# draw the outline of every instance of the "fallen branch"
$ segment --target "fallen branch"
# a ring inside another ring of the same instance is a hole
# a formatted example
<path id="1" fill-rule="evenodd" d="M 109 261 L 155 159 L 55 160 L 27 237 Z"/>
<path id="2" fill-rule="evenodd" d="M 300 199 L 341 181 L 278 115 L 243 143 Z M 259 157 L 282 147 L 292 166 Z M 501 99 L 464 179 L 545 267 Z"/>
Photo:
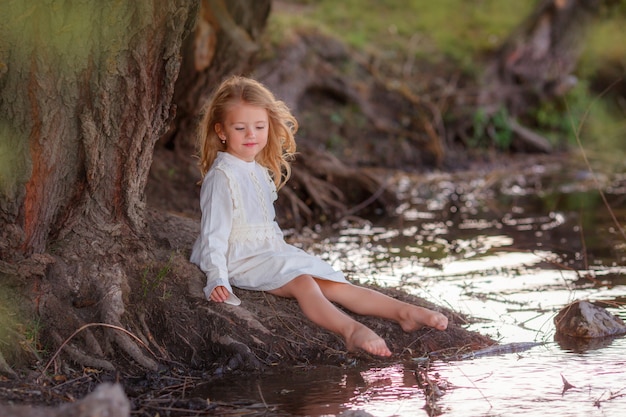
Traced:
<path id="1" fill-rule="evenodd" d="M 519 140 L 533 151 L 537 151 L 545 153 L 551 153 L 553 149 L 551 144 L 546 138 L 527 128 L 521 125 L 514 119 L 509 119 L 508 122 L 509 126 L 513 132 L 517 135 L 517 139 Z"/>

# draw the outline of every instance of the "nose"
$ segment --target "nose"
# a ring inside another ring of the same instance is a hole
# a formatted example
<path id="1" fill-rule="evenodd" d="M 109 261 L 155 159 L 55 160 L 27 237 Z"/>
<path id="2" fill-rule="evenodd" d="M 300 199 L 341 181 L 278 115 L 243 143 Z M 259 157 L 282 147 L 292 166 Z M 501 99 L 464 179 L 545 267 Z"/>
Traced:
<path id="1" fill-rule="evenodd" d="M 250 127 L 249 126 L 246 130 L 247 137 L 249 137 L 254 138 L 256 135 L 254 128 Z"/>

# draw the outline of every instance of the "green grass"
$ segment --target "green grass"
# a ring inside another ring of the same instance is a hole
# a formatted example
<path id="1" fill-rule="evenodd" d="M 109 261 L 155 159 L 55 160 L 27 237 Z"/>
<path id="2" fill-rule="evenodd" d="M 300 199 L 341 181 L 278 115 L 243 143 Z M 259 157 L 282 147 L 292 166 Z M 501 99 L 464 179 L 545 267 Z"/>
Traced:
<path id="1" fill-rule="evenodd" d="M 354 48 L 364 51 L 391 56 L 409 52 L 421 59 L 430 59 L 436 62 L 440 58 L 447 57 L 470 66 L 476 55 L 496 48 L 520 21 L 520 16 L 526 15 L 533 5 L 529 2 L 493 0 L 468 1 L 452 0 L 431 1 L 427 0 L 387 0 L 383 1 L 371 0 L 321 0 L 316 2 L 292 1 L 287 3 L 301 5 L 298 15 L 292 11 L 285 14 L 272 13 L 270 26 L 286 28 L 291 23 L 300 27 L 314 27 L 335 35 Z"/>

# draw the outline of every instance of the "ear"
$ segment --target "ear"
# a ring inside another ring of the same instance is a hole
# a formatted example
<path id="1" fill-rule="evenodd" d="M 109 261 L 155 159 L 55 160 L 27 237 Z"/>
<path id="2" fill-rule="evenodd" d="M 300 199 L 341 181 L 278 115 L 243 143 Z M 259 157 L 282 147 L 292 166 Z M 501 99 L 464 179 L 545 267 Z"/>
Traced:
<path id="1" fill-rule="evenodd" d="M 214 129 L 216 133 L 220 139 L 223 139 L 224 135 L 224 133 L 223 128 L 221 123 L 216 123 Z"/>

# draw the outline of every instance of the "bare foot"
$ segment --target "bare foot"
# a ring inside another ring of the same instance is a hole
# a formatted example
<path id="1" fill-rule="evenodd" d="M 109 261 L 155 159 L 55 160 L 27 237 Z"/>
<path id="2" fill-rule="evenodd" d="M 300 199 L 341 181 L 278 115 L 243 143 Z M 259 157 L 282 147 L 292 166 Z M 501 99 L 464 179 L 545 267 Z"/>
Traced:
<path id="1" fill-rule="evenodd" d="M 349 351 L 354 351 L 358 349 L 361 349 L 371 354 L 386 357 L 391 356 L 391 352 L 383 339 L 370 329 L 360 324 L 351 334 L 346 337 L 346 345 Z"/>
<path id="2" fill-rule="evenodd" d="M 444 315 L 438 312 L 417 306 L 410 305 L 401 315 L 402 319 L 398 322 L 406 333 L 420 329 L 425 326 L 431 327 L 440 330 L 446 330 L 448 323 L 448 318 Z"/>

